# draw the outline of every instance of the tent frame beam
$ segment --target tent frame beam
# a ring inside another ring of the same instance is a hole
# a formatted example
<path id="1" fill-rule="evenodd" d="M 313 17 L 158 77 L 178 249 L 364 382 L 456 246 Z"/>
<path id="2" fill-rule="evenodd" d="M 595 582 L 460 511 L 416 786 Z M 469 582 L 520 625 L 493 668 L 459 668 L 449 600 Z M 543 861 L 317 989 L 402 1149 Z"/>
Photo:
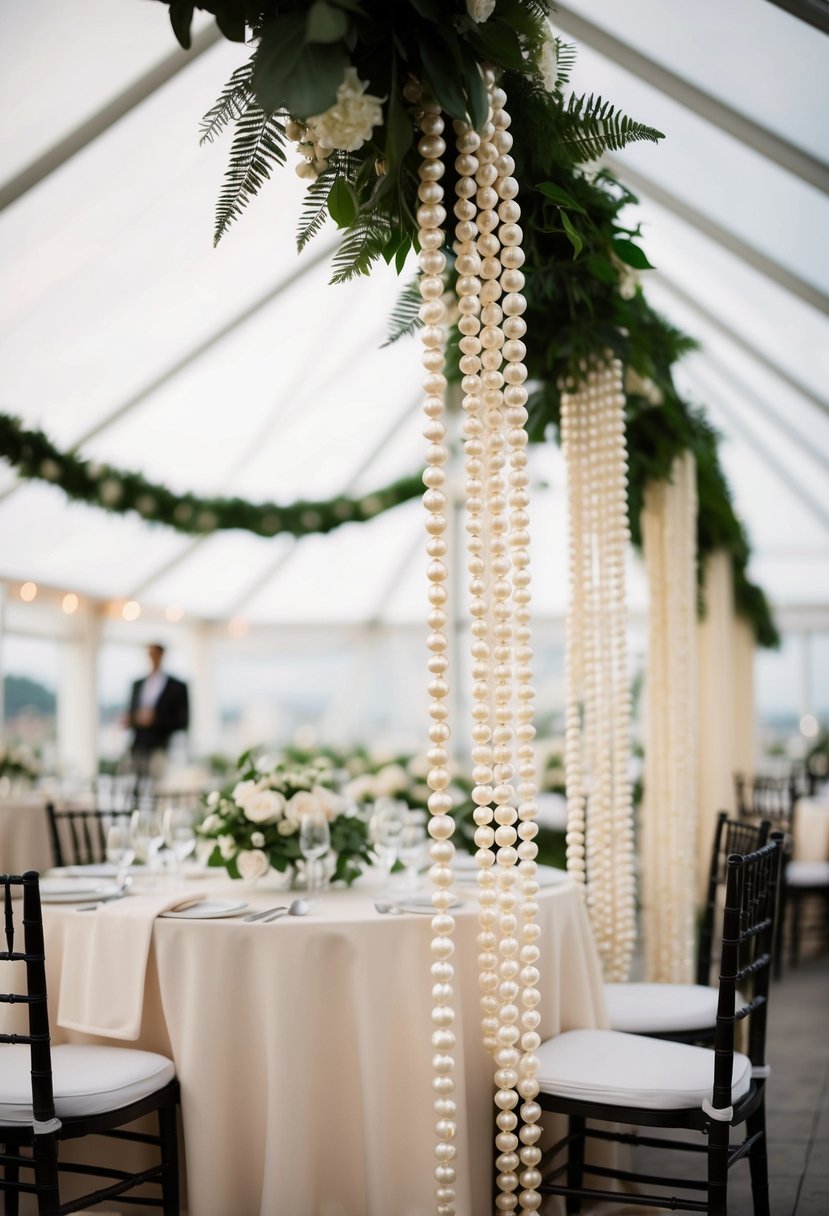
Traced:
<path id="1" fill-rule="evenodd" d="M 829 33 L 829 9 L 823 0 L 768 0 L 771 3 L 824 33 Z"/>
<path id="2" fill-rule="evenodd" d="M 566 6 L 558 4 L 555 16 L 557 25 L 566 33 L 571 35 L 712 124 L 825 194 L 829 194 L 829 168 L 820 160 L 666 68 Z"/>
<path id="3" fill-rule="evenodd" d="M 604 159 L 619 178 L 700 232 L 819 312 L 829 316 L 829 297 L 818 288 L 761 252 L 738 236 L 669 191 L 649 177 L 611 155 Z"/>
<path id="4" fill-rule="evenodd" d="M 222 36 L 214 22 L 193 36 L 190 52 L 178 49 L 166 57 L 117 95 L 96 113 L 24 168 L 0 188 L 0 211 L 10 206 L 61 167 L 172 79 L 198 57 L 221 40 Z"/>

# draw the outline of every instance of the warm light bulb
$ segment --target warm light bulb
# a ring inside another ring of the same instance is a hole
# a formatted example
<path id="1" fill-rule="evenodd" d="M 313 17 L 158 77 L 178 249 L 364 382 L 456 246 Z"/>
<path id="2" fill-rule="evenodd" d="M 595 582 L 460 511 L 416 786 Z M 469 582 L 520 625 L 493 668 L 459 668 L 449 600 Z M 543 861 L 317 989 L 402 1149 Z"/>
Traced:
<path id="1" fill-rule="evenodd" d="M 21 586 L 19 594 L 21 599 L 26 602 L 31 602 L 36 598 L 38 591 L 37 585 L 34 582 L 28 581 Z"/>
<path id="2" fill-rule="evenodd" d="M 123 618 L 128 621 L 134 621 L 140 616 L 141 610 L 140 604 L 137 601 L 131 600 L 123 604 L 122 613 Z"/>
<path id="3" fill-rule="evenodd" d="M 173 623 L 181 621 L 184 615 L 184 610 L 182 605 L 178 604 L 173 604 L 166 607 L 165 614 L 167 620 Z"/>
<path id="4" fill-rule="evenodd" d="M 61 603 L 62 610 L 65 614 L 70 615 L 74 613 L 79 607 L 79 597 L 74 593 L 68 593 L 63 596 Z"/>

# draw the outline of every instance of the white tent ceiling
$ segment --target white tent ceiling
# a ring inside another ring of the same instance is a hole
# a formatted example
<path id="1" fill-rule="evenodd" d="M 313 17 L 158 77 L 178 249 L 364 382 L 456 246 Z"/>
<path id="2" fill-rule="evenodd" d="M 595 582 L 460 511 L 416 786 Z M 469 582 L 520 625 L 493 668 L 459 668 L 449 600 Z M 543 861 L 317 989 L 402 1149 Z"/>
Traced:
<path id="1" fill-rule="evenodd" d="M 198 148 L 197 122 L 246 51 L 219 40 L 191 59 L 176 54 L 163 8 L 138 0 L 31 0 L 0 8 L 0 201 L 15 197 L 0 213 L 0 405 L 91 457 L 139 471 L 174 488 L 282 501 L 367 491 L 417 467 L 423 446 L 417 409 L 420 357 L 413 341 L 378 350 L 400 283 L 388 270 L 346 287 L 326 287 L 331 236 L 322 236 L 297 260 L 292 240 L 303 187 L 290 171 L 278 174 L 216 251 L 211 246 L 212 214 L 228 146 Z M 681 373 L 689 396 L 705 404 L 724 435 L 723 458 L 756 552 L 752 572 L 778 604 L 829 605 L 829 412 L 825 400 L 829 354 L 829 201 L 799 170 L 819 176 L 829 148 L 826 122 L 829 38 L 763 0 L 706 0 L 667 7 L 662 0 L 572 0 L 559 15 L 565 37 L 575 20 L 580 50 L 574 85 L 609 97 L 629 113 L 666 131 L 664 144 L 631 147 L 613 165 L 643 196 L 636 213 L 657 271 L 646 290 L 656 305 L 706 345 Z M 107 599 L 130 599 L 161 609 L 174 602 L 199 618 L 228 618 L 242 612 L 253 622 L 419 618 L 423 606 L 419 507 L 410 503 L 371 523 L 295 542 L 230 533 L 199 540 L 67 502 L 55 487 L 19 483 L 5 466 L 0 471 L 0 578 L 33 580 Z M 558 616 L 566 599 L 560 457 L 549 448 L 533 458 L 540 489 L 535 519 L 538 611 Z M 657 88 L 666 70 L 714 99 L 713 122 Z M 762 152 L 735 138 L 716 117 L 718 104 L 747 117 L 771 138 Z M 608 33 L 657 65 L 649 74 L 613 62 Z M 788 169 L 772 157 L 788 147 Z"/>

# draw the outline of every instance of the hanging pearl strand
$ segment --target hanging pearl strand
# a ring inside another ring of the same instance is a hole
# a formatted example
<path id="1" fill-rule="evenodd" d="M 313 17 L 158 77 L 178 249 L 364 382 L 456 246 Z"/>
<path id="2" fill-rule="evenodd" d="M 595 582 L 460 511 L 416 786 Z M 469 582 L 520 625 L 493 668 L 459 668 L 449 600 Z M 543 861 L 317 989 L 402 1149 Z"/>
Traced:
<path id="1" fill-rule="evenodd" d="M 567 641 L 566 773 L 568 790 L 568 866 L 579 881 L 586 881 L 586 897 L 597 946 L 608 980 L 622 980 L 628 975 L 635 935 L 632 802 L 628 770 L 630 703 L 626 648 L 625 559 L 629 534 L 626 505 L 627 466 L 621 365 L 606 351 L 604 363 L 583 372 L 580 387 L 562 394 L 562 435 L 568 472 L 570 594 Z"/>
<path id="2" fill-rule="evenodd" d="M 427 621 L 432 632 L 427 639 L 430 705 L 429 796 L 433 897 L 436 913 L 432 920 L 433 1031 L 432 1035 L 436 1124 L 436 1216 L 455 1216 L 456 1107 L 452 1072 L 454 1067 L 453 950 L 454 919 L 449 912 L 454 852 L 448 765 L 448 661 L 446 567 L 446 463 L 448 456 L 444 421 L 446 380 L 444 373 L 446 334 L 443 273 L 445 268 L 443 220 L 443 120 L 436 105 L 427 105 L 421 116 L 418 223 L 419 227 L 422 361 L 427 373 L 424 381 L 427 449 L 424 475 L 426 519 L 430 613 Z"/>

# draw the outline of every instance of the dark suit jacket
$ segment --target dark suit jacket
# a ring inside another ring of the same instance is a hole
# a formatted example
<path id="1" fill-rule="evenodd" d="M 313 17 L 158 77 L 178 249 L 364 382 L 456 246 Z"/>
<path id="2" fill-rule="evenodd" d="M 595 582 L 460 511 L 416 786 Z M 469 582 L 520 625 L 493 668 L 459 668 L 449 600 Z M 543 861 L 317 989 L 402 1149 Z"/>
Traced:
<path id="1" fill-rule="evenodd" d="M 140 690 L 145 680 L 136 681 L 132 687 L 129 716 L 129 721 L 134 731 L 132 746 L 133 750 L 143 751 L 166 750 L 173 733 L 178 730 L 186 730 L 189 723 L 189 705 L 187 685 L 174 677 L 169 676 L 154 708 L 155 718 L 153 726 L 143 727 L 135 725 L 135 716 L 140 704 Z"/>

